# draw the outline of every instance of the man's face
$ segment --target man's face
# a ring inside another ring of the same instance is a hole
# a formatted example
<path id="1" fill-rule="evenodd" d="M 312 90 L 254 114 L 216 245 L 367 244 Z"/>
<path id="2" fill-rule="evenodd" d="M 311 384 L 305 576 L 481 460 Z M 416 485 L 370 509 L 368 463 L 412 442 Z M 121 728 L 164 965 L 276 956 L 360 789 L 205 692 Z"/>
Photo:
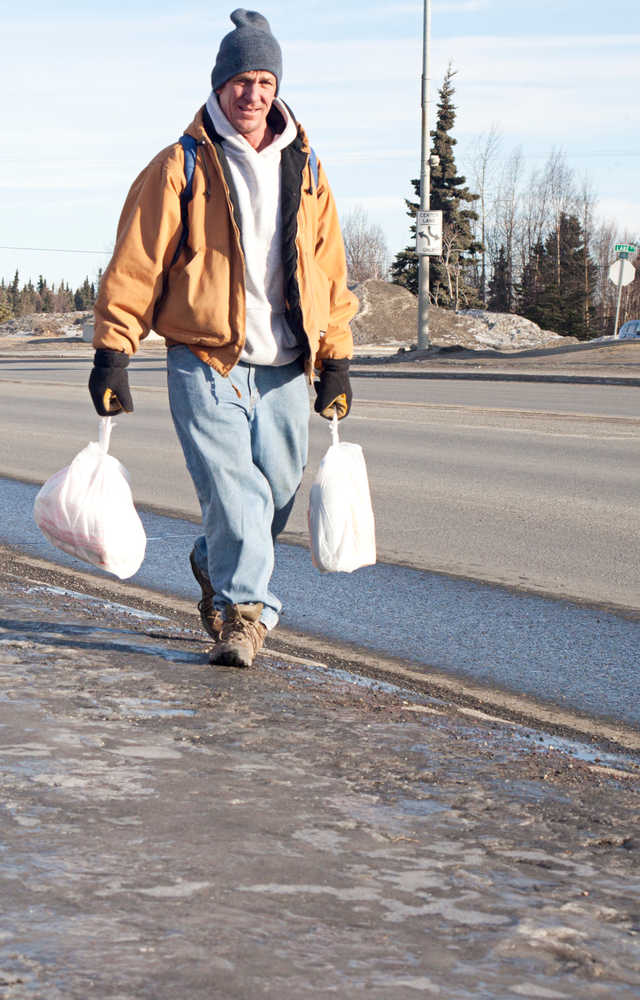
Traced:
<path id="1" fill-rule="evenodd" d="M 277 81 L 275 75 L 267 71 L 247 71 L 232 77 L 217 91 L 220 107 L 232 126 L 253 145 L 255 139 L 261 140 L 266 130 L 266 119 L 276 94 Z"/>

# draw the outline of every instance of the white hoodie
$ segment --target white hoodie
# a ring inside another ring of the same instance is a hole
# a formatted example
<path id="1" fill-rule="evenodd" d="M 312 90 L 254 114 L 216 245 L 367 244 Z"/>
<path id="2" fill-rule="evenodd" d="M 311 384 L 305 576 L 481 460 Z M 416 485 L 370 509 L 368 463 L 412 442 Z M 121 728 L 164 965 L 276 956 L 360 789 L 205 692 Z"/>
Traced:
<path id="1" fill-rule="evenodd" d="M 275 135 L 270 145 L 258 152 L 233 127 L 220 108 L 216 94 L 212 91 L 205 105 L 216 129 L 224 140 L 224 149 L 237 195 L 241 218 L 241 231 L 245 262 L 246 302 L 246 342 L 239 360 L 254 364 L 278 366 L 289 363 L 301 353 L 301 348 L 285 319 L 284 284 L 281 247 L 281 192 L 280 167 L 281 151 L 296 138 L 297 128 L 284 104 L 276 99 L 274 103 L 286 123 L 283 132 Z"/>

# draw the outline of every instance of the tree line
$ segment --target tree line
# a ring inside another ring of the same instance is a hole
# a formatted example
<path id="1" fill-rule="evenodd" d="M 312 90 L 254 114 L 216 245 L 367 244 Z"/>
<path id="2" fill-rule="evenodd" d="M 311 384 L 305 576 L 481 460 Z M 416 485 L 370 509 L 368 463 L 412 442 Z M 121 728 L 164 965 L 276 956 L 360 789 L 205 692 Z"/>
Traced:
<path id="1" fill-rule="evenodd" d="M 435 128 L 432 132 L 430 209 L 443 211 L 443 255 L 429 258 L 429 296 L 432 304 L 457 310 L 476 307 L 526 316 L 544 328 L 583 340 L 614 333 L 617 288 L 607 276 L 615 257 L 615 243 L 634 243 L 633 234 L 620 230 L 615 223 L 597 220 L 595 198 L 587 180 L 578 181 L 561 152 L 552 151 L 543 169 L 526 173 L 522 152 L 518 148 L 505 159 L 501 157 L 501 137 L 496 127 L 479 139 L 470 163 L 473 192 L 456 167 L 453 131 L 456 115 L 453 101 L 455 71 L 449 66 L 439 93 Z M 405 200 L 410 220 L 411 244 L 396 254 L 390 268 L 390 279 L 418 294 L 418 258 L 415 252 L 415 219 L 420 201 Z M 623 290 L 620 321 L 640 317 L 640 274 Z M 411 181 L 415 196 L 419 199 L 420 180 Z M 350 249 L 347 244 L 347 257 L 351 274 Z M 364 280 L 361 266 L 358 280 Z"/>
<path id="2" fill-rule="evenodd" d="M 496 128 L 480 138 L 470 167 L 479 193 L 477 230 L 485 228 L 480 262 L 472 265 L 477 297 L 483 306 L 499 311 L 520 313 L 547 329 L 584 340 L 614 333 L 618 288 L 608 277 L 610 265 L 616 260 L 615 244 L 636 244 L 635 234 L 611 221 L 598 218 L 596 198 L 587 178 L 578 178 L 561 152 L 554 149 L 541 169 L 527 172 L 521 150 L 517 149 L 499 164 L 500 138 Z M 620 322 L 640 316 L 640 277 L 622 290 Z"/>
<path id="3" fill-rule="evenodd" d="M 95 301 L 101 275 L 101 270 L 96 281 L 92 283 L 87 276 L 82 283 L 74 292 L 67 282 L 61 281 L 57 287 L 48 284 L 44 277 L 40 276 L 35 284 L 31 279 L 21 284 L 18 269 L 13 279 L 8 285 L 3 278 L 0 282 L 0 322 L 34 313 L 54 313 L 91 310 Z"/>

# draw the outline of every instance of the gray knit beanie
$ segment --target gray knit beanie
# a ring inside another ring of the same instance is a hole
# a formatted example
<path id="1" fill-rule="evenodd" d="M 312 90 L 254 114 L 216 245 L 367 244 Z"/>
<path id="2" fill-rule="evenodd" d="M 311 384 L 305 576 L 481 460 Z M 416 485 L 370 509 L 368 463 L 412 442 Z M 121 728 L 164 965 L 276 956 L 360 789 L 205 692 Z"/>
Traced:
<path id="1" fill-rule="evenodd" d="M 265 70 L 274 74 L 276 78 L 276 93 L 279 88 L 282 75 L 282 56 L 280 46 L 272 33 L 267 19 L 260 13 L 239 8 L 231 12 L 230 19 L 237 26 L 222 39 L 214 68 L 211 77 L 212 87 L 215 92 L 235 75 L 248 71 Z"/>

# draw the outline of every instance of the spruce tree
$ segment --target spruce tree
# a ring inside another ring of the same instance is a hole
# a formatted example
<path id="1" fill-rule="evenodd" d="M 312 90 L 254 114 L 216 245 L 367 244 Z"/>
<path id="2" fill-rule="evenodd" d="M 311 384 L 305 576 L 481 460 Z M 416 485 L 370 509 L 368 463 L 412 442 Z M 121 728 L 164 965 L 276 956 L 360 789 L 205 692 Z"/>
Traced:
<path id="1" fill-rule="evenodd" d="M 35 288 L 31 279 L 29 280 L 20 293 L 21 315 L 27 315 L 33 313 L 38 313 L 43 311 L 42 304 L 42 298 Z"/>
<path id="2" fill-rule="evenodd" d="M 54 299 L 52 291 L 45 283 L 43 290 L 40 295 L 41 311 L 45 313 L 51 313 L 55 311 L 54 306 Z"/>
<path id="3" fill-rule="evenodd" d="M 69 312 L 74 310 L 74 298 L 68 283 L 62 282 L 59 283 L 58 289 L 54 296 L 54 311 L 59 312 Z"/>
<path id="4" fill-rule="evenodd" d="M 595 266 L 588 256 L 580 223 L 576 216 L 560 213 L 557 226 L 548 235 L 544 243 L 535 246 L 523 271 L 519 290 L 519 312 L 545 329 L 561 334 L 574 336 L 581 340 L 587 340 L 590 334 L 585 320 L 591 309 L 591 295 L 584 290 L 594 288 Z M 585 284 L 585 272 L 589 279 Z"/>
<path id="5" fill-rule="evenodd" d="M 21 315 L 21 308 L 19 284 L 19 273 L 17 269 L 14 278 L 7 291 L 9 304 L 15 317 Z"/>
<path id="6" fill-rule="evenodd" d="M 86 277 L 81 287 L 77 289 L 74 295 L 74 301 L 75 309 L 79 311 L 83 311 L 91 309 L 95 301 L 95 288 L 89 281 L 88 277 Z"/>
<path id="7" fill-rule="evenodd" d="M 7 289 L 3 280 L 0 284 L 0 323 L 5 322 L 13 317 L 13 311 L 9 299 Z"/>
<path id="8" fill-rule="evenodd" d="M 502 244 L 499 251 L 498 258 L 494 266 L 493 274 L 488 287 L 488 309 L 497 312 L 509 312 L 511 307 L 511 281 L 509 263 L 504 244 Z"/>
<path id="9" fill-rule="evenodd" d="M 545 260 L 545 246 L 540 241 L 532 247 L 527 261 L 523 268 L 520 282 L 517 287 L 518 312 L 535 323 L 543 319 L 543 303 L 548 272 Z"/>
<path id="10" fill-rule="evenodd" d="M 477 213 L 467 206 L 477 200 L 479 196 L 471 193 L 465 185 L 465 177 L 458 175 L 455 163 L 454 147 L 458 141 L 451 135 L 456 116 L 452 100 L 455 90 L 453 84 L 454 70 L 449 66 L 439 93 L 436 127 L 431 133 L 433 154 L 438 157 L 439 162 L 431 168 L 430 208 L 443 212 L 443 256 L 430 258 L 429 285 L 431 300 L 442 306 L 455 307 L 459 300 L 472 304 L 477 298 L 477 291 L 469 280 L 468 267 L 482 247 L 474 239 L 470 225 L 477 217 Z M 392 280 L 418 294 L 418 258 L 415 250 L 415 217 L 420 203 L 406 200 L 407 213 L 414 221 L 411 227 L 414 243 L 397 254 L 391 268 Z M 412 183 L 416 196 L 420 195 L 420 180 L 413 179 Z"/>

